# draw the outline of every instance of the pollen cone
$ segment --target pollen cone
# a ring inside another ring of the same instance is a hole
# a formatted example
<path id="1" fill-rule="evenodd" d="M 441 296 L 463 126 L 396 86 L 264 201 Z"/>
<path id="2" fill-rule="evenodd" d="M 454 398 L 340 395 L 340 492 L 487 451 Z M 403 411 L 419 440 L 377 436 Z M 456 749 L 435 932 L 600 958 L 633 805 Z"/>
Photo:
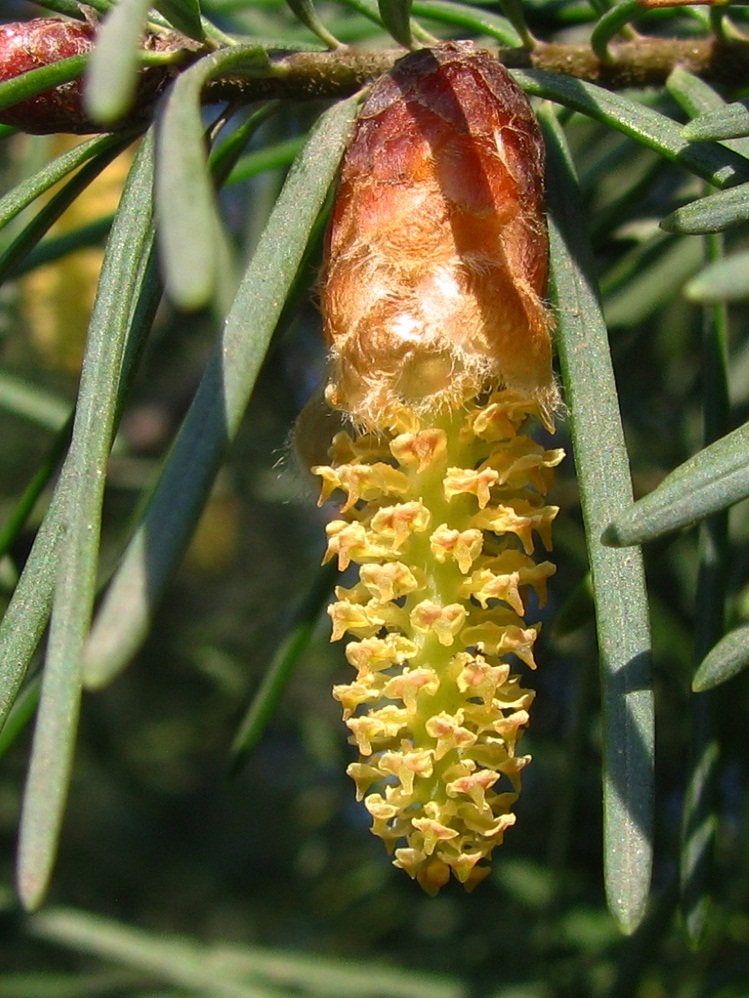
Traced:
<path id="1" fill-rule="evenodd" d="M 341 571 L 358 565 L 358 577 L 350 587 L 338 586 L 330 612 L 334 640 L 347 637 L 346 656 L 356 678 L 333 689 L 359 757 L 347 769 L 393 861 L 433 895 L 453 876 L 470 889 L 488 875 L 491 853 L 515 821 L 514 809 L 527 757 L 518 748 L 533 697 L 517 668 L 535 668 L 536 615 L 555 565 L 533 559 L 540 545 L 549 551 L 556 508 L 545 501 L 562 451 L 547 449 L 529 434 L 537 421 L 550 427 L 557 397 L 551 369 L 550 316 L 544 304 L 548 242 L 542 203 L 543 152 L 538 128 L 526 99 L 500 64 L 468 43 L 452 43 L 410 55 L 375 84 L 363 108 L 342 169 L 328 240 L 322 299 L 331 368 L 327 402 L 348 417 L 349 426 L 334 434 L 327 463 L 312 468 L 322 481 L 320 502 L 339 498 L 340 514 L 328 524 L 326 561 L 335 559 Z"/>

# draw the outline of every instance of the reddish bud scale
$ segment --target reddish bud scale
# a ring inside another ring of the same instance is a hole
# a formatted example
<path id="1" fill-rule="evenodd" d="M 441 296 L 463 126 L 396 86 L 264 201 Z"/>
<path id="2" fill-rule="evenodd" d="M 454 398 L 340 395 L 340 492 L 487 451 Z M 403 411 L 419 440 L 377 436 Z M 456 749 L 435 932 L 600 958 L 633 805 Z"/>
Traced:
<path id="1" fill-rule="evenodd" d="M 543 147 L 538 125 L 524 94 L 494 57 L 464 41 L 410 54 L 376 82 L 361 110 L 353 140 L 344 159 L 329 235 L 321 304 L 333 363 L 329 400 L 365 425 L 374 426 L 389 407 L 402 403 L 424 411 L 453 407 L 491 386 L 513 387 L 538 401 L 548 422 L 557 398 L 551 369 L 550 316 L 542 300 L 547 280 L 548 239 L 543 208 Z"/>
<path id="2" fill-rule="evenodd" d="M 73 57 L 90 53 L 95 45 L 96 28 L 90 23 L 50 17 L 6 24 L 0 27 L 0 82 L 4 82 L 30 71 Z M 91 120 L 85 110 L 83 99 L 83 80 L 76 79 L 47 90 L 0 111 L 0 123 L 13 126 L 32 134 L 68 133 L 81 134 L 102 131 L 101 126 Z M 119 125 L 134 124 L 146 118 L 148 109 L 170 78 L 170 71 L 162 67 L 154 67 L 141 72 L 139 92 L 134 114 L 137 120 L 129 120 Z M 170 47 L 150 35 L 145 46 L 152 49 Z"/>

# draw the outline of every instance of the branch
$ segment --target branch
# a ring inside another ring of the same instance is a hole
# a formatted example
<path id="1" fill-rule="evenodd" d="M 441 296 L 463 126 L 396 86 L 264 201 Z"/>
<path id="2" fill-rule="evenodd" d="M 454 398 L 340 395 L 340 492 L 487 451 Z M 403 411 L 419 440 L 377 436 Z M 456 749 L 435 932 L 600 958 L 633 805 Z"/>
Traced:
<path id="1" fill-rule="evenodd" d="M 679 66 L 706 80 L 725 86 L 729 90 L 737 90 L 749 76 L 749 43 L 742 41 L 725 42 L 715 38 L 685 40 L 642 38 L 610 46 L 611 61 L 603 61 L 586 45 L 539 44 L 533 51 L 522 49 L 495 49 L 499 60 L 509 68 L 528 68 L 541 69 L 596 83 L 612 90 L 662 85 L 674 67 Z M 226 78 L 210 83 L 205 95 L 207 101 L 247 103 L 271 97 L 297 99 L 335 98 L 349 95 L 392 67 L 395 61 L 405 54 L 404 49 L 370 50 L 344 49 L 333 52 L 299 52 L 271 55 L 274 76 L 262 78 Z"/>
<path id="2" fill-rule="evenodd" d="M 84 134 L 106 129 L 91 118 L 83 100 L 80 73 L 95 44 L 95 30 L 88 24 L 51 18 L 38 18 L 0 27 L 0 118 L 0 122 L 34 133 L 69 132 Z M 609 44 L 608 58 L 602 59 L 587 45 L 540 43 L 534 48 L 494 49 L 494 53 L 507 68 L 544 70 L 598 84 L 611 90 L 660 86 L 677 65 L 708 81 L 723 85 L 729 93 L 737 90 L 749 77 L 749 40 L 725 40 L 713 36 L 690 40 L 645 38 Z M 377 50 L 342 48 L 329 52 L 272 50 L 267 53 L 270 65 L 259 72 L 220 76 L 204 87 L 204 103 L 226 102 L 236 106 L 266 99 L 334 99 L 348 96 L 390 69 L 408 51 L 404 48 Z M 132 113 L 116 124 L 120 129 L 151 118 L 156 99 L 174 74 L 208 53 L 183 35 L 172 34 L 146 37 L 145 48 L 162 56 L 160 64 L 142 68 L 139 79 L 139 91 Z"/>

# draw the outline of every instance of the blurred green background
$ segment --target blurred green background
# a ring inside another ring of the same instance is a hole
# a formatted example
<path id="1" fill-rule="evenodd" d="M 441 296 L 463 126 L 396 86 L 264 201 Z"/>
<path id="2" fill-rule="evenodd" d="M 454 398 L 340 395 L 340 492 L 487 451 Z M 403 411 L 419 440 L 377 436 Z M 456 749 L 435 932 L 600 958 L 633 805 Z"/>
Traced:
<path id="1" fill-rule="evenodd" d="M 20 912 L 13 889 L 17 829 L 33 725 L 26 725 L 3 749 L 0 789 L 1 873 L 0 996 L 312 995 L 449 995 L 482 998 L 745 998 L 749 993 L 749 910 L 746 673 L 710 693 L 721 759 L 714 788 L 715 851 L 709 878 L 710 906 L 700 947 L 687 941 L 678 910 L 678 859 L 686 757 L 695 738 L 692 677 L 699 549 L 696 529 L 670 535 L 645 546 L 654 648 L 657 723 L 655 860 L 652 903 L 640 929 L 625 939 L 606 910 L 602 881 L 600 727 L 596 642 L 573 454 L 564 421 L 554 442 L 568 450 L 553 499 L 561 508 L 555 534 L 555 575 L 532 683 L 538 692 L 524 749 L 532 755 L 514 827 L 495 857 L 491 877 L 470 896 L 453 882 L 432 900 L 390 864 L 344 771 L 353 754 L 329 688 L 348 675 L 341 647 L 330 644 L 323 611 L 259 742 L 237 761 L 231 749 L 247 710 L 302 600 L 319 581 L 327 510 L 315 507 L 316 487 L 296 458 L 291 437 L 295 419 L 325 373 L 313 282 L 320 248 L 310 263 L 308 290 L 275 335 L 235 446 L 215 485 L 195 536 L 133 664 L 108 689 L 84 696 L 71 790 L 49 900 L 37 916 Z M 703 308 L 688 302 L 682 288 L 704 263 L 701 239 L 659 231 L 658 219 L 704 190 L 701 182 L 631 139 L 570 111 L 564 121 L 580 178 L 582 205 L 600 278 L 635 492 L 646 495 L 668 472 L 701 448 L 703 427 Z M 9 517 L 75 399 L 80 355 L 103 242 L 101 234 L 88 246 L 4 282 L 0 294 L 0 522 Z M 106 578 L 196 388 L 221 322 L 209 309 L 188 315 L 162 303 L 127 405 L 112 456 L 105 500 L 101 575 Z M 247 259 L 280 188 L 288 158 L 282 152 L 272 168 L 226 188 L 220 205 L 239 258 Z M 279 0 L 250 4 L 217 0 L 202 5 L 226 30 L 313 40 Z M 60 138 L 15 134 L 0 143 L 0 191 L 9 190 L 63 149 Z M 594 5 L 537 2 L 526 7 L 531 28 L 546 39 L 585 40 L 599 11 Z M 727 617 L 734 624 L 749 616 L 746 585 L 749 527 L 745 502 L 731 511 Z M 730 308 L 731 427 L 749 416 L 746 304 Z M 113 212 L 126 167 L 116 160 L 107 184 L 82 196 L 54 234 L 72 232 Z M 320 107 L 291 104 L 259 130 L 248 151 L 275 148 L 306 132 Z M 386 45 L 386 35 L 350 7 L 320 4 L 324 21 L 341 39 Z M 49 498 L 46 491 L 0 566 L 0 600 L 6 603 Z M 648 24 L 654 32 L 703 33 L 706 24 L 675 12 Z M 680 121 L 684 114 L 665 90 L 649 92 L 646 102 Z M 6 20 L 39 12 L 33 4 L 7 4 Z M 429 30 L 458 37 L 460 29 L 428 22 Z M 746 244 L 739 228 L 730 247 Z"/>

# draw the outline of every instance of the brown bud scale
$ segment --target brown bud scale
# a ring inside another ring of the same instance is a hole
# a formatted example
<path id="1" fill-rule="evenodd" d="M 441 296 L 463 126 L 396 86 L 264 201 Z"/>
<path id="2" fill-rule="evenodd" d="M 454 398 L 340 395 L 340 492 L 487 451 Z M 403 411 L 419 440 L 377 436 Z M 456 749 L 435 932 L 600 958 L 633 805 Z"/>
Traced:
<path id="1" fill-rule="evenodd" d="M 375 426 L 388 409 L 402 403 L 424 411 L 452 407 L 488 388 L 502 386 L 518 389 L 538 401 L 548 422 L 557 398 L 551 368 L 550 315 L 543 301 L 547 278 L 548 237 L 543 209 L 544 151 L 538 125 L 526 98 L 503 67 L 491 55 L 468 42 L 454 42 L 410 54 L 376 82 L 362 108 L 354 136 L 343 163 L 328 239 L 322 296 L 325 331 L 331 347 L 332 371 L 328 399 L 365 425 Z"/>

